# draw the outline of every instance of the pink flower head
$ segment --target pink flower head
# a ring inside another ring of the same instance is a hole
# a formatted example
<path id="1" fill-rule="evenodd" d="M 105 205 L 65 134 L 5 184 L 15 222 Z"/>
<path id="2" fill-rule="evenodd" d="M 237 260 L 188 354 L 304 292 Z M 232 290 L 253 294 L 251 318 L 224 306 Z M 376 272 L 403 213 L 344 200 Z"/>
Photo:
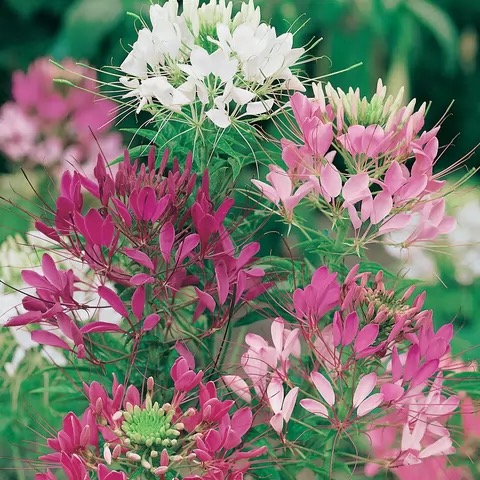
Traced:
<path id="1" fill-rule="evenodd" d="M 175 362 L 171 369 L 170 375 L 174 381 L 176 390 L 184 392 L 188 392 L 197 386 L 201 381 L 203 377 L 203 373 L 201 370 L 197 372 L 193 371 L 189 366 L 187 360 L 183 357 L 179 357 Z"/>
<path id="2" fill-rule="evenodd" d="M 278 434 L 281 434 L 284 424 L 288 424 L 294 409 L 299 389 L 298 387 L 295 387 L 288 392 L 285 396 L 284 391 L 283 382 L 277 378 L 273 378 L 270 383 L 267 389 L 267 397 L 270 407 L 274 414 L 270 421 L 271 425 Z"/>
<path id="3" fill-rule="evenodd" d="M 97 471 L 98 475 L 98 480 L 129 480 L 124 472 L 115 471 L 112 471 L 102 464 L 100 464 Z"/>
<path id="4" fill-rule="evenodd" d="M 299 187 L 293 195 L 293 185 L 291 180 L 286 172 L 277 166 L 270 166 L 270 172 L 267 176 L 267 179 L 270 183 L 270 185 L 257 180 L 252 180 L 252 183 L 259 188 L 263 195 L 276 205 L 281 205 L 283 207 L 287 221 L 291 221 L 294 209 L 303 198 L 312 190 L 313 186 L 310 182 L 308 182 Z"/>
<path id="5" fill-rule="evenodd" d="M 62 172 L 60 165 L 67 166 L 73 162 L 88 170 L 92 169 L 98 154 L 97 140 L 106 154 L 116 158 L 121 152 L 121 135 L 110 131 L 109 125 L 117 113 L 115 104 L 109 100 L 97 98 L 96 76 L 94 70 L 79 66 L 69 59 L 63 61 L 64 70 L 57 67 L 46 58 L 40 58 L 31 65 L 26 73 L 18 71 L 13 74 L 12 90 L 13 100 L 2 107 L 0 114 L 0 149 L 12 160 L 30 166 L 41 164 L 51 169 L 58 174 Z M 77 89 L 55 84 L 53 79 L 62 78 L 81 87 Z"/>
<path id="6" fill-rule="evenodd" d="M 321 267 L 315 271 L 310 284 L 303 289 L 296 289 L 293 295 L 294 308 L 296 315 L 299 320 L 306 320 L 312 329 L 322 319 L 325 314 L 340 304 L 340 286 L 337 280 L 337 274 L 329 272 L 326 267 Z"/>
<path id="7" fill-rule="evenodd" d="M 377 382 L 377 375 L 373 372 L 363 376 L 359 381 L 354 391 L 352 405 L 352 409 L 357 409 L 357 416 L 361 417 L 366 415 L 379 406 L 384 401 L 384 395 L 381 393 L 370 395 L 376 386 Z M 336 397 L 331 384 L 323 375 L 318 372 L 312 372 L 310 378 L 317 391 L 330 408 L 333 408 L 336 402 Z M 317 400 L 309 399 L 304 399 L 300 401 L 300 405 L 312 414 L 322 417 L 327 418 L 331 416 L 328 411 L 327 407 Z"/>

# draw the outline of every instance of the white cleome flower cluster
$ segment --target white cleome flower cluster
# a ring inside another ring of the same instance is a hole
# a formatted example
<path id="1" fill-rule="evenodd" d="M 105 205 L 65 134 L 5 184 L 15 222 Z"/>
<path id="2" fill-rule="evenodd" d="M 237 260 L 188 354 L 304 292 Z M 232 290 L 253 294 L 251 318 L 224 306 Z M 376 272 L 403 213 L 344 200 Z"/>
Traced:
<path id="1" fill-rule="evenodd" d="M 218 128 L 226 128 L 236 119 L 253 119 L 272 110 L 275 96 L 290 90 L 303 90 L 303 86 L 291 70 L 306 51 L 302 48 L 293 48 L 293 34 L 289 32 L 278 36 L 274 28 L 260 21 L 260 8 L 255 7 L 253 0 L 242 4 L 239 12 L 232 17 L 232 2 L 226 4 L 224 0 L 213 0 L 199 6 L 199 0 L 183 0 L 183 10 L 180 14 L 177 0 L 169 0 L 163 5 L 154 4 L 149 8 L 151 28 L 142 20 L 144 27 L 138 31 L 138 38 L 120 68 L 123 75 L 120 79 L 122 86 L 128 89 L 125 99 L 134 99 L 137 112 L 147 110 L 154 115 L 165 110 L 182 113 L 196 125 L 201 125 L 205 119 L 210 119 Z"/>

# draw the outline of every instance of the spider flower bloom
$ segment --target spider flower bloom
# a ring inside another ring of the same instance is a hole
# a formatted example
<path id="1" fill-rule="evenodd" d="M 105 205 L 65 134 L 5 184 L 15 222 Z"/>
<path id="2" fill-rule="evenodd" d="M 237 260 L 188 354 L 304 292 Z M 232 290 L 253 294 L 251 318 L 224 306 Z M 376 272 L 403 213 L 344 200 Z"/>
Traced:
<path id="1" fill-rule="evenodd" d="M 0 110 L 0 150 L 13 162 L 22 162 L 22 166 L 42 165 L 56 173 L 60 173 L 71 164 L 77 164 L 87 172 L 92 170 L 98 154 L 98 143 L 105 154 L 114 158 L 122 152 L 122 140 L 120 134 L 112 132 L 109 125 L 115 116 L 117 110 L 113 101 L 97 98 L 96 78 L 83 78 L 92 75 L 91 70 L 77 65 L 71 60 L 64 60 L 62 64 L 68 72 L 64 71 L 50 62 L 47 58 L 40 58 L 31 65 L 26 73 L 18 71 L 13 74 L 12 101 L 5 104 Z M 75 88 L 54 83 L 55 78 L 61 78 L 76 85 L 81 88 Z"/>
<path id="2" fill-rule="evenodd" d="M 161 404 L 154 400 L 154 380 L 150 377 L 147 382 L 146 396 L 143 400 L 138 389 L 132 385 L 125 391 L 123 386 L 114 381 L 111 398 L 101 384 L 85 385 L 90 403 L 81 420 L 73 414 L 68 414 L 63 423 L 63 428 L 56 438 L 48 439 L 48 446 L 55 452 L 39 457 L 52 468 L 62 468 L 68 476 L 68 461 L 79 463 L 78 469 L 83 472 L 97 471 L 103 480 L 123 480 L 141 471 L 145 475 L 163 478 L 167 472 L 175 477 L 181 474 L 183 478 L 241 478 L 250 468 L 249 459 L 261 456 L 267 448 L 249 449 L 243 438 L 251 428 L 253 415 L 249 407 L 235 408 L 233 400 L 222 400 L 212 382 L 202 383 L 202 371 L 189 370 L 198 382 L 186 384 L 179 390 L 175 387 L 169 398 L 164 391 L 161 396 L 171 401 Z M 178 365 L 171 370 L 172 379 L 178 382 Z M 176 363 L 187 362 L 181 356 Z M 122 472 L 114 469 L 121 466 Z"/>
<path id="3" fill-rule="evenodd" d="M 72 344 L 71 334 L 52 325 L 42 324 L 40 328 L 46 332 L 37 330 L 35 319 L 29 313 L 29 305 L 35 304 L 43 307 L 46 312 L 53 296 L 41 288 L 37 302 L 32 302 L 33 287 L 31 283 L 33 278 L 40 278 L 44 267 L 48 269 L 48 274 L 59 279 L 66 279 L 69 272 L 73 272 L 75 286 L 72 298 L 77 305 L 83 305 L 83 309 L 76 310 L 75 316 L 79 326 L 101 320 L 104 325 L 111 324 L 111 329 L 115 329 L 122 318 L 115 312 L 104 310 L 109 305 L 97 296 L 96 276 L 80 262 L 73 260 L 67 250 L 51 249 L 51 243 L 39 232 L 33 231 L 28 233 L 27 242 L 19 236 L 8 237 L 0 247 L 0 270 L 4 284 L 0 286 L 4 301 L 0 310 L 0 325 L 6 324 L 9 317 L 16 316 L 27 321 L 23 328 L 9 329 L 16 342 L 17 346 L 9 362 L 4 365 L 8 374 L 12 377 L 29 353 L 37 348 L 39 343 L 43 345 L 40 354 L 48 361 L 58 365 L 66 365 L 67 359 L 58 347 L 68 351 Z M 48 252 L 44 262 L 39 265 L 39 255 Z M 26 268 L 31 273 L 26 275 L 22 273 Z M 53 339 L 57 345 L 52 344 Z"/>
<path id="4" fill-rule="evenodd" d="M 239 12 L 232 16 L 232 3 L 224 0 L 212 0 L 199 6 L 199 0 L 190 0 L 183 2 L 183 12 L 179 12 L 177 0 L 168 0 L 162 5 L 155 4 L 150 7 L 149 18 L 151 27 L 146 24 L 138 33 L 138 38 L 120 68 L 124 75 L 119 81 L 128 92 L 123 98 L 133 98 L 137 112 L 145 110 L 155 116 L 162 112 L 176 112 L 193 123 L 200 124 L 207 119 L 220 128 L 227 128 L 233 121 L 247 119 L 254 120 L 273 109 L 274 97 L 291 89 L 304 89 L 291 70 L 304 52 L 304 48 L 293 48 L 293 34 L 289 32 L 278 36 L 274 28 L 260 21 L 260 8 L 255 8 L 253 0 L 242 4 Z"/>
<path id="5" fill-rule="evenodd" d="M 405 244 L 424 242 L 451 231 L 456 223 L 445 214 L 444 203 L 443 178 L 451 169 L 435 173 L 434 168 L 438 158 L 439 143 L 436 137 L 439 127 L 423 132 L 425 105 L 415 112 L 415 100 L 405 107 L 401 106 L 402 92 L 395 98 L 386 96 L 386 89 L 379 80 L 377 92 L 371 99 L 361 98 L 358 90 L 345 93 L 335 89 L 329 84 L 323 89 L 321 85 L 315 86 L 315 98 L 309 98 L 298 92 L 293 95 L 290 102 L 298 128 L 298 132 L 290 132 L 290 138 L 282 140 L 282 157 L 288 168 L 287 172 L 292 182 L 291 190 L 296 187 L 299 191 L 307 185 L 315 185 L 307 198 L 335 219 L 344 218 L 349 220 L 355 232 L 355 236 L 365 242 L 383 234 L 406 230 L 411 232 L 404 239 Z M 342 159 L 345 169 L 341 172 L 336 159 Z M 262 190 L 265 196 L 278 205 L 267 191 Z"/>
<path id="6" fill-rule="evenodd" d="M 187 157 L 185 170 L 181 170 L 176 159 L 171 170 L 167 172 L 168 151 L 163 155 L 158 170 L 155 165 L 155 152 L 152 148 L 147 165 L 132 162 L 127 155 L 114 174 L 106 168 L 104 159 L 100 155 L 92 178 L 68 171 L 63 175 L 51 226 L 38 220 L 37 227 L 55 245 L 59 245 L 82 265 L 95 273 L 97 289 L 95 298 L 102 300 L 128 324 L 128 334 L 137 337 L 157 328 L 176 328 L 175 319 L 179 308 L 194 307 L 190 313 L 192 326 L 201 316 L 210 315 L 207 334 L 223 327 L 230 319 L 232 312 L 259 296 L 271 285 L 264 281 L 265 271 L 253 265 L 260 245 L 254 242 L 237 247 L 232 238 L 227 215 L 234 204 L 232 199 L 227 198 L 216 208 L 210 197 L 208 171 L 203 174 L 201 185 L 196 186 L 196 175 L 192 173 L 192 156 Z M 59 271 L 49 255 L 43 255 L 41 274 L 27 269 L 22 272 L 23 279 L 35 292 L 22 300 L 26 313 L 12 317 L 6 325 L 13 327 L 31 324 L 59 328 L 75 343 L 77 355 L 85 356 L 87 335 L 104 332 L 127 332 L 117 326 L 99 321 L 82 326 L 78 323 L 77 312 L 91 307 L 77 301 L 74 294 L 79 287 L 79 281 L 72 271 Z M 34 335 L 40 343 L 68 348 L 49 332 Z M 107 285 L 112 282 L 121 284 L 130 294 L 126 303 Z M 97 208 L 84 209 L 84 195 L 93 195 L 97 201 Z M 174 300 L 179 297 L 184 299 L 177 308 Z"/>

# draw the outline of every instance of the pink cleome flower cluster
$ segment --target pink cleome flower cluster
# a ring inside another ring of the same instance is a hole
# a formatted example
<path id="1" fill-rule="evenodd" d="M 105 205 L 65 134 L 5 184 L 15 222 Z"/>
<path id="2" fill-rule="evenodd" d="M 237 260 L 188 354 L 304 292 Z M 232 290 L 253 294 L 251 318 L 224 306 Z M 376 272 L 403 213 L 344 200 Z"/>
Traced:
<path id="1" fill-rule="evenodd" d="M 213 382 L 203 383 L 203 372 L 194 370 L 193 355 L 178 358 L 170 372 L 174 385 L 169 401 L 161 405 L 155 401 L 155 382 L 151 376 L 147 381 L 147 392 L 144 401 L 135 385 L 130 385 L 127 389 L 114 378 L 111 397 L 102 385 L 96 382 L 84 386 L 89 405 L 80 418 L 71 412 L 63 419 L 63 427 L 56 437 L 47 440 L 48 446 L 54 452 L 41 456 L 40 460 L 48 467 L 45 473 L 36 474 L 36 480 L 56 480 L 55 470 L 61 469 L 69 480 L 85 480 L 90 478 L 90 472 L 97 472 L 98 480 L 128 480 L 123 471 L 113 469 L 115 465 L 126 467 L 153 478 L 164 478 L 168 472 L 170 478 L 180 477 L 189 480 L 214 480 L 220 478 L 228 480 L 242 480 L 250 465 L 250 460 L 265 454 L 266 447 L 248 449 L 244 437 L 252 426 L 253 416 L 250 407 L 236 408 L 234 400 L 221 400 Z M 162 397 L 166 398 L 168 394 L 162 390 Z"/>
<path id="2" fill-rule="evenodd" d="M 370 101 L 361 98 L 358 90 L 345 93 L 328 84 L 324 90 L 321 84 L 315 86 L 315 98 L 309 98 L 301 93 L 294 93 L 290 102 L 298 129 L 297 140 L 282 139 L 282 157 L 287 167 L 286 171 L 277 166 L 271 166 L 267 179 L 271 185 L 256 180 L 252 181 L 269 200 L 281 207 L 281 214 L 291 223 L 294 208 L 307 196 L 334 220 L 348 218 L 358 238 L 370 238 L 400 230 L 406 230 L 405 244 L 430 240 L 441 234 L 448 233 L 454 226 L 453 218 L 446 216 L 442 177 L 445 172 L 434 173 L 434 167 L 438 157 L 439 146 L 437 136 L 438 126 L 429 131 L 421 131 L 424 125 L 425 105 L 414 111 L 415 101 L 401 108 L 401 94 L 395 99 L 386 96 L 386 87 L 379 81 L 376 93 Z M 345 167 L 345 172 L 340 171 L 341 164 L 335 164 L 339 156 Z M 293 194 L 294 185 L 299 186 Z"/>
<path id="3" fill-rule="evenodd" d="M 42 258 L 42 274 L 28 270 L 21 272 L 25 283 L 33 288 L 33 293 L 26 294 L 22 302 L 26 313 L 14 316 L 6 324 L 7 328 L 38 324 L 60 330 L 74 345 L 73 350 L 81 358 L 94 359 L 95 355 L 89 347 L 89 334 L 103 332 L 118 332 L 131 337 L 137 343 L 143 335 L 158 326 L 181 336 L 181 331 L 176 322 L 176 312 L 189 310 L 192 325 L 207 311 L 210 317 L 206 330 L 202 326 L 198 332 L 206 336 L 223 327 L 234 313 L 266 290 L 271 284 L 264 281 L 265 271 L 253 265 L 260 244 L 255 242 L 236 247 L 230 234 L 235 225 L 227 226 L 226 217 L 234 202 L 232 198 L 225 198 L 219 207 L 215 207 L 210 197 L 208 172 L 204 173 L 200 187 L 196 187 L 197 177 L 191 170 L 192 158 L 188 156 L 183 172 L 175 159 L 172 170 L 166 171 L 169 153 L 165 152 L 157 169 L 154 149 L 151 149 L 147 165 L 131 161 L 127 153 L 113 174 L 100 155 L 92 179 L 76 171 L 63 173 L 52 224 L 36 221 L 36 228 L 75 259 L 90 267 L 96 273 L 97 295 L 125 320 L 123 326 L 96 320 L 84 326 L 78 319 L 80 311 L 95 311 L 98 305 L 79 303 L 73 293 L 82 286 L 71 270 L 60 271 L 47 253 Z M 72 349 L 63 339 L 48 329 L 32 331 L 32 338 L 40 344 Z M 84 192 L 96 198 L 97 206 L 84 209 Z M 122 285 L 124 300 L 107 285 L 113 283 Z"/>
<path id="4" fill-rule="evenodd" d="M 10 160 L 30 166 L 42 165 L 60 175 L 69 164 L 81 166 L 85 171 L 90 171 L 95 164 L 99 144 L 108 158 L 115 158 L 122 153 L 122 139 L 119 133 L 112 132 L 110 126 L 116 114 L 116 104 L 110 100 L 100 99 L 96 93 L 98 89 L 93 70 L 79 66 L 71 60 L 63 60 L 64 71 L 45 58 L 40 58 L 31 65 L 26 73 L 18 71 L 13 74 L 12 96 L 14 101 L 6 103 L 0 110 L 0 149 Z M 65 84 L 53 84 L 58 77 L 82 88 L 72 88 Z"/>
<path id="5" fill-rule="evenodd" d="M 247 350 L 242 356 L 241 363 L 246 377 L 229 375 L 224 381 L 243 400 L 250 402 L 252 387 L 256 398 L 270 412 L 270 424 L 282 439 L 286 438 L 287 426 L 292 416 L 300 391 L 311 393 L 298 402 L 310 415 L 323 419 L 325 426 L 346 435 L 360 426 L 370 445 L 370 459 L 365 468 L 365 474 L 374 476 L 382 469 L 391 469 L 403 479 L 411 466 L 413 472 L 420 464 L 431 459 L 441 459 L 455 451 L 447 423 L 459 406 L 460 400 L 457 395 L 450 395 L 443 385 L 445 375 L 466 369 L 464 364 L 452 362 L 450 342 L 453 336 L 453 326 L 448 324 L 435 331 L 431 311 L 422 310 L 425 294 L 418 295 L 410 304 L 413 287 L 400 296 L 385 287 L 382 274 L 359 273 L 358 264 L 348 274 L 342 283 L 324 267 L 319 268 L 305 287 L 296 289 L 287 308 L 288 322 L 279 317 L 271 322 L 272 345 L 259 335 L 249 333 L 246 338 Z M 465 411 L 471 412 L 472 403 L 465 403 Z"/>

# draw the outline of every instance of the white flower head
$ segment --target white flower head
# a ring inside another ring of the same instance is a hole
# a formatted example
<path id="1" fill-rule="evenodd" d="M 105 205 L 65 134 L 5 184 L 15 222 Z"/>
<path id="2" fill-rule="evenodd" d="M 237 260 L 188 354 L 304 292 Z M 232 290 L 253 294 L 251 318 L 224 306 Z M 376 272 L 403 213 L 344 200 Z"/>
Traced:
<path id="1" fill-rule="evenodd" d="M 161 5 L 152 5 L 150 9 L 150 26 L 140 29 L 137 40 L 120 68 L 125 75 L 119 82 L 127 90 L 124 99 L 135 99 L 137 112 L 146 109 L 154 114 L 163 109 L 183 114 L 187 120 L 193 114 L 196 126 L 208 119 L 220 128 L 227 128 L 234 120 L 249 121 L 273 109 L 275 95 L 283 94 L 292 89 L 304 89 L 292 70 L 304 52 L 304 48 L 293 48 L 293 34 L 288 32 L 278 36 L 274 28 L 260 21 L 260 8 L 255 7 L 253 0 L 241 4 L 239 11 L 233 15 L 233 2 L 224 0 L 211 0 L 202 3 L 198 0 L 184 0 L 181 13 L 177 0 L 169 0 Z"/>

